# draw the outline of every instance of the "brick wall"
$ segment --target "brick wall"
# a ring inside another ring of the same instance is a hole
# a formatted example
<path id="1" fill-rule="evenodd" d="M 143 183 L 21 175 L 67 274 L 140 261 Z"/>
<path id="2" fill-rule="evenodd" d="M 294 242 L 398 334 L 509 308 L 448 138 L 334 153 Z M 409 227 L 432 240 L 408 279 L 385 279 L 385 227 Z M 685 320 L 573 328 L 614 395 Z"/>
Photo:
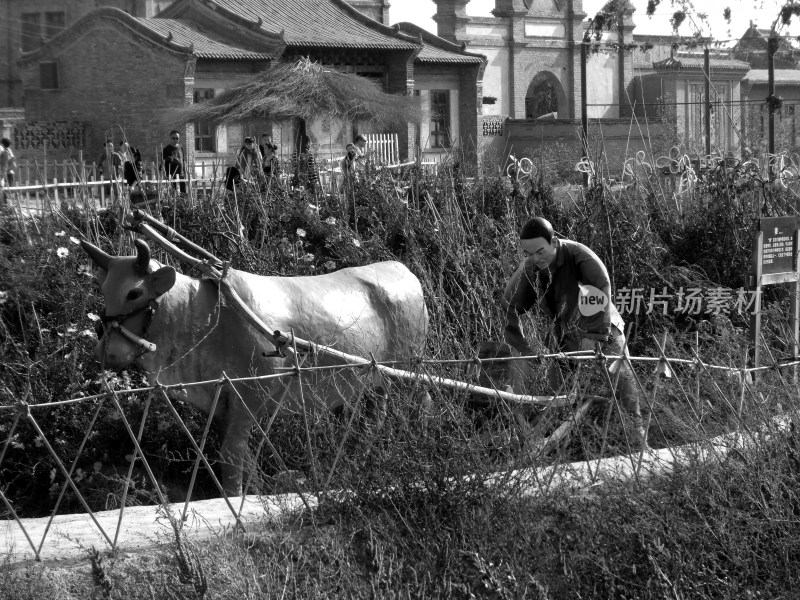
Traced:
<path id="1" fill-rule="evenodd" d="M 14 0 L 0 0 L 0 22 L 4 24 L 0 45 L 0 106 L 21 106 L 23 102 L 23 90 L 21 74 L 17 65 L 22 44 L 21 37 L 22 13 L 39 13 L 43 34 L 45 31 L 45 14 L 63 12 L 66 28 L 91 10 L 101 6 L 112 6 L 139 17 L 152 16 L 169 5 L 174 0 L 26 0 L 22 2 Z"/>
<path id="2" fill-rule="evenodd" d="M 52 45 L 38 60 L 56 60 L 59 66 L 59 90 L 43 90 L 39 88 L 39 61 L 24 63 L 21 70 L 26 96 L 26 119 L 30 121 L 51 120 L 56 116 L 59 120 L 89 122 L 94 126 L 84 154 L 90 158 L 100 157 L 104 138 L 108 135 L 117 141 L 124 135 L 132 145 L 139 147 L 147 160 L 153 159 L 168 140 L 168 131 L 173 128 L 166 119 L 166 110 L 192 100 L 192 88 L 185 83 L 187 56 L 179 55 L 135 37 L 125 28 L 111 21 L 94 21 L 75 34 L 70 43 Z M 194 147 L 184 132 L 189 127 L 181 129 L 188 148 Z M 114 40 L 115 44 L 108 44 L 106 40 Z"/>

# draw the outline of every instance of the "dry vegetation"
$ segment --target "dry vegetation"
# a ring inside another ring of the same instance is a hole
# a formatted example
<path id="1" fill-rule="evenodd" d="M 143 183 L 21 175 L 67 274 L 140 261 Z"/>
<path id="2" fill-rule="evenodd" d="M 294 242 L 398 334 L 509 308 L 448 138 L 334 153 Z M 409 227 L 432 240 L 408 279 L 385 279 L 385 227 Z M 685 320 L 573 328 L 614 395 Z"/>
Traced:
<path id="1" fill-rule="evenodd" d="M 657 380 L 651 363 L 636 363 L 654 447 L 686 443 L 728 431 L 771 431 L 746 450 L 707 464 L 698 463 L 643 484 L 593 486 L 582 494 L 555 492 L 533 498 L 513 476 L 499 486 L 486 486 L 484 476 L 500 471 L 608 456 L 626 450 L 625 424 L 614 410 L 595 409 L 569 440 L 544 456 L 531 451 L 524 419 L 505 406 L 476 410 L 463 394 L 435 389 L 433 408 L 421 413 L 408 386 L 392 386 L 390 415 L 380 427 L 359 419 L 350 430 L 339 416 L 317 414 L 277 420 L 269 437 L 308 491 L 330 488 L 351 490 L 346 496 L 324 496 L 316 512 L 304 512 L 243 537 L 222 537 L 213 544 L 196 544 L 168 531 L 159 550 L 145 556 L 102 557 L 87 551 L 87 567 L 73 570 L 0 567 L 0 598 L 43 598 L 795 598 L 800 587 L 800 433 L 772 428 L 774 415 L 795 416 L 798 392 L 790 371 L 772 370 L 744 389 L 735 375 L 676 366 L 674 378 Z M 777 194 L 736 172 L 708 171 L 680 204 L 654 180 L 616 191 L 598 186 L 573 200 L 550 186 L 560 168 L 539 162 L 543 178 L 516 191 L 492 169 L 472 174 L 452 162 L 434 178 L 408 172 L 412 187 L 398 196 L 397 182 L 385 175 L 357 189 L 354 203 L 282 192 L 239 194 L 237 203 L 224 198 L 162 198 L 159 216 L 194 241 L 243 270 L 266 274 L 309 274 L 391 258 L 403 261 L 422 281 L 433 324 L 424 356 L 434 359 L 471 358 L 479 341 L 502 339 L 498 297 L 517 260 L 516 230 L 529 215 L 546 215 L 561 235 L 586 242 L 609 264 L 615 287 L 739 287 L 744 283 L 755 220 L 759 215 L 796 213 L 793 194 Z M 84 235 L 113 253 L 131 253 L 131 236 L 119 227 L 115 210 L 87 213 L 65 206 L 61 211 L 22 221 L 4 207 L 0 234 L 0 404 L 39 403 L 102 391 L 88 315 L 102 305 L 72 236 Z M 741 368 L 748 324 L 740 315 L 642 314 L 633 321 L 630 349 L 634 356 L 654 356 L 664 333 L 669 357 L 692 358 L 696 349 L 705 362 Z M 21 517 L 49 514 L 61 489 L 52 460 L 34 432 L 22 426 L 9 441 L 12 414 L 0 411 L 0 442 L 9 446 L 0 469 L 0 483 Z M 132 448 L 115 411 L 104 407 L 82 453 L 78 486 L 94 509 L 118 506 Z M 153 401 L 142 444 L 160 484 L 172 499 L 182 499 L 194 456 L 164 407 Z M 97 405 L 58 407 L 40 413 L 42 426 L 62 456 L 72 461 Z M 767 294 L 765 320 L 766 362 L 780 362 L 790 356 L 787 291 L 779 286 Z M 267 494 L 281 487 L 274 458 L 262 452 L 252 490 Z M 424 365 L 430 372 L 476 382 L 473 364 Z M 137 466 L 128 503 L 151 502 L 154 488 Z M 201 435 L 205 416 L 184 405 L 178 408 L 196 438 Z M 127 416 L 138 424 L 144 397 L 131 396 L 123 405 Z M 113 378 L 117 389 L 139 386 L 142 374 L 132 371 Z M 563 409 L 547 411 L 543 429 L 551 429 L 568 415 Z M 209 478 L 201 478 L 196 498 L 215 494 Z M 60 511 L 77 510 L 77 498 L 66 493 Z M 578 389 L 595 389 L 587 376 L 577 381 Z M 338 462 L 332 448 L 344 448 Z"/>

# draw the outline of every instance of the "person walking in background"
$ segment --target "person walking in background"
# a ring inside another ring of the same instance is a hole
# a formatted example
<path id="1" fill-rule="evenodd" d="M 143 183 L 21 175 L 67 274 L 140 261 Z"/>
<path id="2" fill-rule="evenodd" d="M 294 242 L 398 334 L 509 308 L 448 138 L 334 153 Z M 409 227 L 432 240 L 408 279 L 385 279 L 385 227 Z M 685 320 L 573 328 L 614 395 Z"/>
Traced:
<path id="1" fill-rule="evenodd" d="M 236 165 L 242 177 L 252 181 L 260 179 L 262 172 L 262 156 L 252 137 L 245 137 L 244 144 L 238 151 L 236 157 Z"/>
<path id="2" fill-rule="evenodd" d="M 611 300 L 611 287 L 607 269 L 599 257 L 588 247 L 578 242 L 555 237 L 552 226 L 546 219 L 535 217 L 526 222 L 520 230 L 520 242 L 524 258 L 508 282 L 503 295 L 506 324 L 504 333 L 505 341 L 522 355 L 533 355 L 532 351 L 522 331 L 519 316 L 538 306 L 539 311 L 552 323 L 546 335 L 547 344 L 551 349 L 564 352 L 587 351 L 595 352 L 599 344 L 604 353 L 619 355 L 627 354 L 623 320 Z M 639 397 L 629 363 L 621 361 L 618 374 L 618 398 L 634 419 L 634 445 L 646 448 L 646 434 L 641 417 Z M 573 367 L 554 360 L 548 366 L 548 383 L 552 393 L 563 392 L 565 372 Z M 517 369 L 517 376 L 529 374 L 532 365 L 528 363 Z M 580 303 L 581 296 L 594 298 L 594 302 Z M 514 389 L 518 393 L 523 393 L 523 389 Z"/>
<path id="3" fill-rule="evenodd" d="M 355 139 L 354 144 L 356 152 L 355 163 L 355 167 L 358 172 L 363 173 L 369 158 L 369 150 L 367 147 L 367 141 L 364 135 L 359 134 Z"/>
<path id="4" fill-rule="evenodd" d="M 356 179 L 357 174 L 356 170 L 357 150 L 355 144 L 349 142 L 346 146 L 346 154 L 340 162 L 342 176 L 339 188 L 339 193 L 351 193 Z"/>
<path id="5" fill-rule="evenodd" d="M 266 150 L 268 146 L 274 146 L 271 135 L 267 133 L 263 133 L 261 136 L 261 140 L 259 146 L 259 150 L 261 153 L 262 157 L 265 156 Z M 273 151 L 277 151 L 277 146 L 275 146 Z"/>
<path id="6" fill-rule="evenodd" d="M 98 160 L 97 164 L 98 172 L 105 175 L 107 180 L 112 181 L 116 181 L 120 179 L 123 160 L 121 155 L 116 151 L 112 139 L 107 139 L 102 153 Z"/>
<path id="7" fill-rule="evenodd" d="M 184 160 L 183 149 L 180 144 L 180 133 L 176 130 L 170 131 L 170 142 L 162 149 L 162 157 L 165 175 L 169 180 L 180 179 L 179 187 L 181 194 L 186 192 Z"/>
<path id="8" fill-rule="evenodd" d="M 318 170 L 310 138 L 307 136 L 303 136 L 299 151 L 295 152 L 292 159 L 292 167 L 293 171 L 292 186 L 305 188 L 312 194 L 316 193 L 320 183 Z"/>
<path id="9" fill-rule="evenodd" d="M 11 148 L 11 141 L 7 138 L 0 139 L 0 185 L 7 187 L 12 187 L 15 183 L 15 177 L 16 161 L 15 156 Z"/>
<path id="10" fill-rule="evenodd" d="M 121 140 L 118 146 L 118 153 L 121 157 L 123 168 L 123 176 L 126 182 L 129 186 L 133 186 L 138 182 L 141 177 L 142 163 L 141 154 L 137 148 L 129 145 L 127 141 Z"/>
<path id="11" fill-rule="evenodd" d="M 280 165 L 276 154 L 277 146 L 268 141 L 264 146 L 262 168 L 266 180 L 268 181 L 273 178 L 277 178 L 280 174 Z"/>

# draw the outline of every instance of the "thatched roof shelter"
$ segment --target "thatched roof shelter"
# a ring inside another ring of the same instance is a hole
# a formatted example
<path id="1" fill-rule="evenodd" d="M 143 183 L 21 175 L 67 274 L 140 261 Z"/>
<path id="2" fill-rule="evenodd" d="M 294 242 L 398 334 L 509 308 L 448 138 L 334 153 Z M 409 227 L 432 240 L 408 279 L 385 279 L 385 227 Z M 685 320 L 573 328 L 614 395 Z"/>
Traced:
<path id="1" fill-rule="evenodd" d="M 412 97 L 384 92 L 378 84 L 369 79 L 350 73 L 345 73 L 306 59 L 295 62 L 278 64 L 258 74 L 249 81 L 222 93 L 207 102 L 176 109 L 168 117 L 170 122 L 184 124 L 200 120 L 215 121 L 221 123 L 237 122 L 255 118 L 269 118 L 277 121 L 296 118 L 309 119 L 325 117 L 350 121 L 368 121 L 382 126 L 399 125 L 419 121 L 418 103 Z"/>

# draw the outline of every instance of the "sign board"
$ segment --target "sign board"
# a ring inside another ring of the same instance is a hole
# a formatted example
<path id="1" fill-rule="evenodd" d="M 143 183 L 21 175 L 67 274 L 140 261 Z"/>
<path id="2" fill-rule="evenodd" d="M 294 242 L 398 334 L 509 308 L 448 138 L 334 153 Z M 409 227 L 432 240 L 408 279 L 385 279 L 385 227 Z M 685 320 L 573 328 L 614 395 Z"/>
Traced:
<path id="1" fill-rule="evenodd" d="M 796 231 L 798 219 L 794 216 L 763 218 L 759 220 L 759 227 L 761 242 L 761 284 L 774 284 L 797 280 L 797 263 L 796 259 L 798 242 Z"/>
<path id="2" fill-rule="evenodd" d="M 763 285 L 794 282 L 795 288 L 792 298 L 791 315 L 791 323 L 793 334 L 793 356 L 800 354 L 800 279 L 798 275 L 798 221 L 796 216 L 784 216 L 759 219 L 759 229 L 753 242 L 752 282 L 756 291 L 755 305 L 750 324 L 750 364 L 755 367 L 760 367 L 761 319 L 761 290 Z M 797 381 L 797 369 L 792 380 Z M 756 372 L 751 373 L 755 379 Z"/>

